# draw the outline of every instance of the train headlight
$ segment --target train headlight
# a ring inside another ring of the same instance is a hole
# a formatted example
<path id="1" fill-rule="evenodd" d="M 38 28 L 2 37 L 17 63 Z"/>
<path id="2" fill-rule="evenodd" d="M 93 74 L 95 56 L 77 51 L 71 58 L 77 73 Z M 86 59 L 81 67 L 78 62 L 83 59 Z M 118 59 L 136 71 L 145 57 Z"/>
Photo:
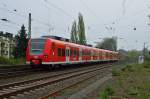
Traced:
<path id="1" fill-rule="evenodd" d="M 48 58 L 48 55 L 44 55 L 44 58 Z"/>

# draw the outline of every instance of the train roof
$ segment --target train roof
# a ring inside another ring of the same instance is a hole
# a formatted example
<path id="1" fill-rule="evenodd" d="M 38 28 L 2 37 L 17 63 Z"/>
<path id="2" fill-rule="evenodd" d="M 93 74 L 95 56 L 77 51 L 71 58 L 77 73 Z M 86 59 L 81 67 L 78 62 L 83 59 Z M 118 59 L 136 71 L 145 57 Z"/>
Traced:
<path id="1" fill-rule="evenodd" d="M 90 49 L 91 48 L 95 50 L 99 50 L 107 52 L 115 53 L 119 53 L 117 52 L 104 49 L 101 49 L 93 47 L 83 45 L 77 44 L 70 42 L 63 41 L 51 38 L 46 37 L 42 38 L 44 37 L 40 38 L 32 38 L 35 39 L 44 39 L 42 40 L 46 39 L 44 40 L 49 39 L 47 40 L 58 42 L 58 43 L 67 45 L 67 44 L 71 46 L 73 46 L 82 47 L 83 49 L 86 48 Z"/>
<path id="2" fill-rule="evenodd" d="M 53 39 L 49 38 L 50 39 L 57 42 L 62 43 L 68 44 L 69 45 L 76 46 L 84 48 L 89 48 L 90 49 L 91 48 L 97 50 L 97 49 L 102 51 L 114 53 L 119 53 L 117 52 L 104 49 L 94 48 L 96 47 L 91 47 L 83 45 L 77 44 L 70 42 L 66 42 Z"/>

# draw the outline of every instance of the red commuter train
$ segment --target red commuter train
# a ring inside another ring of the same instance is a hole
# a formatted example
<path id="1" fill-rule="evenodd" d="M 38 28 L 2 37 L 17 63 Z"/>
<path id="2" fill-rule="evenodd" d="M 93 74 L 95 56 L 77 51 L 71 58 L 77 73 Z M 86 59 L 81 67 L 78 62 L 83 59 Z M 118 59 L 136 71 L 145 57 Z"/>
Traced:
<path id="1" fill-rule="evenodd" d="M 41 38 L 43 37 L 39 38 L 32 39 L 29 41 L 26 53 L 26 62 L 27 64 L 36 65 L 41 65 L 48 64 L 46 65 L 63 64 L 76 64 L 92 62 L 111 62 L 118 61 L 118 52 L 111 51 L 87 46 L 76 44 L 64 41 L 62 41 L 46 37 L 47 38 Z"/>

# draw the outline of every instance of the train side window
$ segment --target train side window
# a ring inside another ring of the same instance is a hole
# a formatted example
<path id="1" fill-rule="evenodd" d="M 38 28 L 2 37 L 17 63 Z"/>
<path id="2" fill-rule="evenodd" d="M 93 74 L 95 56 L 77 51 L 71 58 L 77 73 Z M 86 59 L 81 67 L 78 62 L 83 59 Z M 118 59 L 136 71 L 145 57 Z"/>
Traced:
<path id="1" fill-rule="evenodd" d="M 79 56 L 79 51 L 77 51 L 77 56 Z"/>
<path id="2" fill-rule="evenodd" d="M 82 52 L 82 56 L 85 56 L 85 53 L 83 49 Z"/>
<path id="3" fill-rule="evenodd" d="M 74 56 L 76 56 L 76 50 L 74 50 Z"/>
<path id="4" fill-rule="evenodd" d="M 73 52 L 72 54 L 72 50 L 70 50 L 70 56 L 72 56 Z"/>
<path id="5" fill-rule="evenodd" d="M 65 56 L 65 51 L 66 50 L 62 49 L 62 56 Z"/>
<path id="6" fill-rule="evenodd" d="M 79 50 L 79 56 L 82 56 L 82 50 Z"/>
<path id="7" fill-rule="evenodd" d="M 58 56 L 61 56 L 61 50 L 62 49 L 58 48 Z"/>

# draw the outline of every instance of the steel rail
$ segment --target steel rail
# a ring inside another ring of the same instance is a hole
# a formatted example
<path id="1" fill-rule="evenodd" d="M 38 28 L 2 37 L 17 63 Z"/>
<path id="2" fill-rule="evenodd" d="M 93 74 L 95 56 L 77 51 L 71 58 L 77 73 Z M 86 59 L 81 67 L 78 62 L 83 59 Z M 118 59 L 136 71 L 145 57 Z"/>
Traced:
<path id="1" fill-rule="evenodd" d="M 106 66 L 94 68 L 94 65 L 93 68 L 95 69 L 90 69 L 92 68 L 85 70 L 68 72 L 68 73 L 54 75 L 50 77 L 33 80 L 22 82 L 12 84 L 8 85 L 10 84 L 2 86 L 1 85 L 0 96 L 2 98 L 3 98 L 18 94 L 18 93 L 22 93 L 26 91 L 28 91 L 39 88 L 40 87 L 42 87 L 53 83 L 58 82 L 62 80 L 68 79 L 74 77 L 79 76 L 83 74 L 85 74 L 91 72 L 92 72 L 103 69 L 108 67 L 108 65 Z"/>
<path id="2" fill-rule="evenodd" d="M 64 74 L 62 75 L 66 74 L 71 73 L 78 71 L 81 71 L 91 69 L 95 67 L 98 67 L 96 66 L 91 66 L 87 67 L 77 68 L 69 70 L 58 71 L 50 72 L 52 75 L 46 75 L 46 76 L 34 79 L 21 81 L 17 82 L 10 83 L 6 84 L 0 85 L 0 90 L 4 89 L 2 88 L 7 88 L 12 86 L 16 86 L 27 83 L 34 82 L 39 80 L 48 79 L 52 77 L 58 76 Z M 108 65 L 107 64 L 107 66 L 108 66 Z"/>
<path id="3" fill-rule="evenodd" d="M 17 69 L 19 70 L 12 69 L 14 70 L 10 70 L 5 72 L 6 71 L 0 72 L 0 79 L 3 79 L 13 77 L 14 77 L 18 76 L 16 77 L 28 74 L 33 73 L 36 71 L 40 71 L 43 69 L 33 69 L 35 70 L 28 68 L 24 69 L 19 69 L 21 70 Z"/>

